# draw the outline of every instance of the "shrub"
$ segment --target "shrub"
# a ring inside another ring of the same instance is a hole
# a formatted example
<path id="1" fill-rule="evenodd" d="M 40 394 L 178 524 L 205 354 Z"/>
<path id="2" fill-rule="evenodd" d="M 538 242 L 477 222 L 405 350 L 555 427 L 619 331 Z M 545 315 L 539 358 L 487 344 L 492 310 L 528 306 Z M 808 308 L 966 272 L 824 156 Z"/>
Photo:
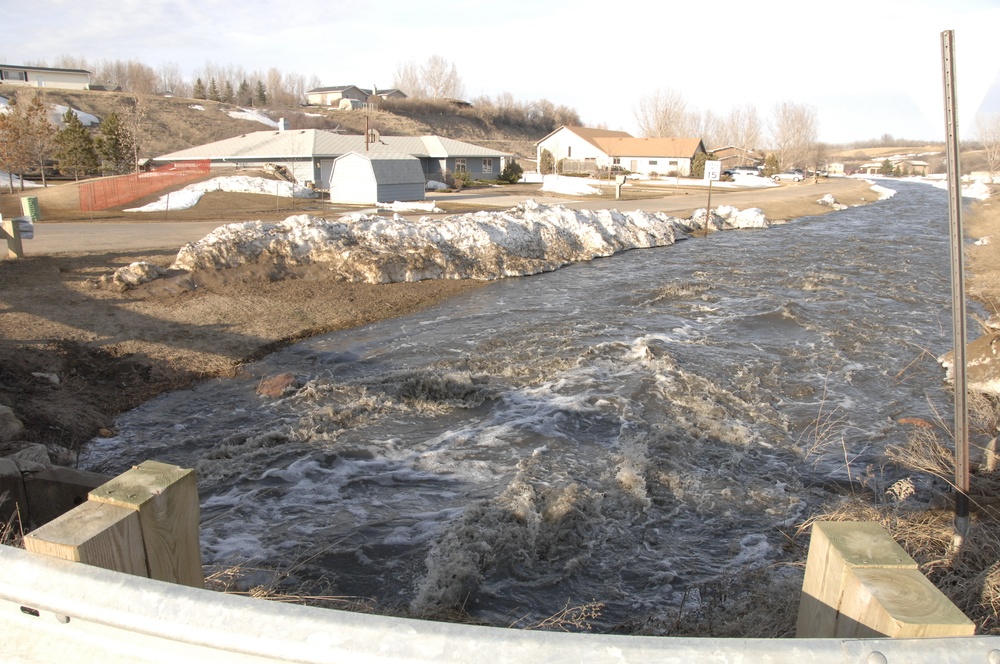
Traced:
<path id="1" fill-rule="evenodd" d="M 516 160 L 510 159 L 504 167 L 498 179 L 511 184 L 517 183 L 520 179 L 523 173 L 523 169 Z"/>

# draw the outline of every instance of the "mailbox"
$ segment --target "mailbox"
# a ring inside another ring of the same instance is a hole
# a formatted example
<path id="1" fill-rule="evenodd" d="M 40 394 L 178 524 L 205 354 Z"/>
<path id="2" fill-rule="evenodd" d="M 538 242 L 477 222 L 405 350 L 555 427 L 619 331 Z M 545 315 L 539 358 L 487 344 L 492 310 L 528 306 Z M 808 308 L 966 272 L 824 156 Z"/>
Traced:
<path id="1" fill-rule="evenodd" d="M 20 238 L 23 240 L 29 240 L 34 238 L 34 226 L 31 220 L 26 217 L 18 217 L 13 220 L 18 227 Z"/>

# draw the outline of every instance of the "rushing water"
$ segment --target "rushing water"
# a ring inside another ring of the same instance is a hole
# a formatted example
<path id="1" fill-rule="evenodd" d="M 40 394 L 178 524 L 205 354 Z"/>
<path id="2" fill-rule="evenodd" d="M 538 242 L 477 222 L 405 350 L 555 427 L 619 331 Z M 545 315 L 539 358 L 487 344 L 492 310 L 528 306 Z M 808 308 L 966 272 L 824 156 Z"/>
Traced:
<path id="1" fill-rule="evenodd" d="M 207 564 L 249 562 L 289 569 L 293 579 L 328 579 L 336 593 L 372 597 L 386 609 L 428 610 L 457 604 L 478 618 L 501 624 L 552 615 L 566 603 L 605 602 L 603 627 L 670 607 L 691 585 L 783 559 L 781 531 L 814 513 L 836 488 L 877 464 L 885 445 L 904 439 L 900 416 L 928 417 L 947 402 L 935 356 L 950 348 L 947 194 L 931 187 L 899 183 L 899 194 L 890 200 L 758 231 L 728 231 L 658 249 L 638 250 L 537 276 L 496 282 L 421 314 L 316 338 L 277 353 L 247 369 L 246 376 L 167 395 L 119 418 L 117 438 L 92 442 L 86 464 L 111 473 L 148 458 L 197 469 L 202 500 L 202 544 Z M 260 377 L 292 371 L 302 386 L 275 401 L 254 394 Z"/>

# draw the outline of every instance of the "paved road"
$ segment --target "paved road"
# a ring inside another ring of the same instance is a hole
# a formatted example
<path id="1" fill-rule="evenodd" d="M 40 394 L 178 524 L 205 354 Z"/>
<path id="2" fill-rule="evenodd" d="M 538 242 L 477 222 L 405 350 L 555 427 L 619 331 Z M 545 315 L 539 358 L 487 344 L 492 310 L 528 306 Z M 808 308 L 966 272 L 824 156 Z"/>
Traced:
<path id="1" fill-rule="evenodd" d="M 153 223 L 112 223 L 90 222 L 47 224 L 43 220 L 35 225 L 35 239 L 22 242 L 27 256 L 74 252 L 121 251 L 137 251 L 153 249 L 178 249 L 186 243 L 202 238 L 220 225 L 218 221 L 157 222 Z M 665 197 L 618 201 L 581 198 L 573 200 L 537 195 L 492 195 L 481 191 L 430 194 L 429 198 L 442 203 L 450 202 L 489 208 L 509 208 L 530 197 L 543 205 L 556 203 L 579 209 L 602 209 L 612 207 L 627 210 L 661 211 L 671 213 L 705 207 L 708 190 L 681 191 L 675 192 L 664 186 Z M 816 190 L 816 198 L 827 192 L 834 192 L 846 183 L 831 179 L 816 186 L 808 182 L 773 188 L 736 191 L 713 187 L 712 206 L 731 205 L 742 208 L 751 207 L 761 202 L 795 198 Z"/>

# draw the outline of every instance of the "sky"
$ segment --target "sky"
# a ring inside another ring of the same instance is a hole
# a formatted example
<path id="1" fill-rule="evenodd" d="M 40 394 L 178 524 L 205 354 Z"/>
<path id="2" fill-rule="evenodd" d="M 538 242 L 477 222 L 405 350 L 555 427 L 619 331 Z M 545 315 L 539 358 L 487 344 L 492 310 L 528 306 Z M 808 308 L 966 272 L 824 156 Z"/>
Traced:
<path id="1" fill-rule="evenodd" d="M 736 105 L 753 104 L 762 118 L 769 120 L 777 103 L 788 101 L 816 108 L 820 141 L 837 144 L 883 136 L 942 141 L 945 135 L 940 33 L 954 30 L 960 138 L 973 138 L 976 112 L 1000 112 L 1000 63 L 995 46 L 1000 19 L 1000 0 L 921 0 L 731 1 L 634 0 L 624 3 L 590 0 L 452 0 L 437 4 L 406 0 L 300 0 L 296 2 L 266 2 L 262 0 L 34 0 L 16 12 L 6 12 L 0 28 L 0 63 L 45 62 L 51 65 L 59 55 L 83 56 L 90 64 L 106 59 L 136 60 L 155 68 L 173 62 L 191 79 L 207 64 L 241 66 L 247 71 L 276 69 L 320 80 L 322 84 L 390 87 L 399 65 L 439 55 L 456 65 L 469 98 L 508 92 L 521 101 L 544 99 L 576 109 L 584 124 L 638 133 L 635 110 L 640 101 L 658 91 L 677 90 L 690 107 L 722 117 Z"/>

